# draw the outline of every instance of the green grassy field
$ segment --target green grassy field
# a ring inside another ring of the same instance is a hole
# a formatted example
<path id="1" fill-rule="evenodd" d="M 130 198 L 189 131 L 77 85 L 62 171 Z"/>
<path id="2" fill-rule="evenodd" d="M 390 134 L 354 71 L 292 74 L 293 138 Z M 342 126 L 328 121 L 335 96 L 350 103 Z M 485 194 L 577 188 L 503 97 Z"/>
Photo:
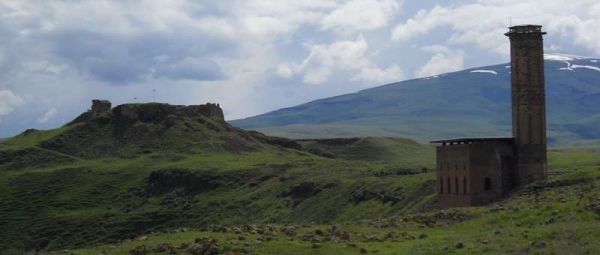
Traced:
<path id="1" fill-rule="evenodd" d="M 100 116 L 97 122 L 81 123 L 50 131 L 30 131 L 0 143 L 0 222 L 3 228 L 0 234 L 0 250 L 28 251 L 33 250 L 51 250 L 89 246 L 100 243 L 113 243 L 148 233 L 184 227 L 199 229 L 211 224 L 274 223 L 314 224 L 378 218 L 415 212 L 432 201 L 433 186 L 432 179 L 433 147 L 402 139 L 362 138 L 349 144 L 322 146 L 315 141 L 302 141 L 310 150 L 294 143 L 288 147 L 277 145 L 291 142 L 243 131 L 209 119 L 176 121 L 172 129 L 164 131 L 160 123 L 135 123 L 115 135 L 114 130 L 115 123 L 104 121 L 115 116 Z M 357 155 L 361 147 L 373 149 L 376 153 Z M 316 148 L 328 157 L 310 152 Z"/>
<path id="2" fill-rule="evenodd" d="M 234 128 L 224 123 L 201 117 L 154 117 L 147 121 L 120 122 L 120 117 L 107 113 L 92 120 L 49 131 L 30 131 L 0 143 L 0 254 L 47 253 L 105 254 L 210 254 L 214 252 L 228 254 L 349 254 L 370 253 L 387 254 L 570 253 L 595 254 L 599 252 L 600 221 L 599 180 L 600 155 L 597 149 L 559 149 L 550 151 L 550 179 L 521 189 L 508 199 L 486 207 L 437 210 L 435 200 L 434 147 L 399 138 L 368 138 L 305 140 L 295 141 L 270 137 Z"/>
<path id="3" fill-rule="evenodd" d="M 69 251 L 78 254 L 97 254 L 103 252 L 110 254 L 127 254 L 133 250 L 141 251 L 145 249 L 150 254 L 160 254 L 160 248 L 171 247 L 177 255 L 214 247 L 205 243 L 201 238 L 211 238 L 216 240 L 220 252 L 227 254 L 398 254 L 597 254 L 600 250 L 600 189 L 598 185 L 600 179 L 599 156 L 597 150 L 568 151 L 550 151 L 551 167 L 551 177 L 548 181 L 536 183 L 517 191 L 512 197 L 489 206 L 446 210 L 436 210 L 423 213 L 399 214 L 356 220 L 333 221 L 328 224 L 237 224 L 177 232 L 168 232 L 143 235 L 112 245 L 100 245 L 95 247 Z"/>

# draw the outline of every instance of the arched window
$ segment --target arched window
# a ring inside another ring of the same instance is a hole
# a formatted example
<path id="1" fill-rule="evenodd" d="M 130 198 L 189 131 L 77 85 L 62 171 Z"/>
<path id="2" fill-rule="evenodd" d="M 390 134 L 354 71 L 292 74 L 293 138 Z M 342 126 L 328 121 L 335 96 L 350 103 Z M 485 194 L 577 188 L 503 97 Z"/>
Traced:
<path id="1" fill-rule="evenodd" d="M 486 190 L 487 191 L 492 189 L 492 183 L 490 178 L 485 178 L 484 183 L 484 190 Z"/>
<path id="2" fill-rule="evenodd" d="M 458 177 L 455 177 L 455 194 L 459 194 L 459 182 Z"/>
<path id="3" fill-rule="evenodd" d="M 447 180 L 447 193 L 450 194 L 451 194 L 451 184 L 450 177 L 448 177 Z"/>
<path id="4" fill-rule="evenodd" d="M 440 184 L 439 191 L 440 193 L 444 193 L 443 178 L 440 178 Z"/>
<path id="5" fill-rule="evenodd" d="M 463 178 L 463 194 L 467 194 L 467 180 L 465 175 Z"/>

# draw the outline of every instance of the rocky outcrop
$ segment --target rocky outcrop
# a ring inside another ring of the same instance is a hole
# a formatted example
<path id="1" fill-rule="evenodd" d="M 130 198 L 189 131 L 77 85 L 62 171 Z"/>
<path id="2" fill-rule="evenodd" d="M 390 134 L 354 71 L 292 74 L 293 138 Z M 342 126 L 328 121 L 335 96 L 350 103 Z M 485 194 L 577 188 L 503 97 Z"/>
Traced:
<path id="1" fill-rule="evenodd" d="M 193 255 L 216 255 L 221 254 L 221 247 L 218 240 L 210 237 L 202 237 L 204 238 L 199 238 L 195 239 L 194 243 L 190 245 L 186 252 L 188 252 Z"/>
<path id="2" fill-rule="evenodd" d="M 111 109 L 111 102 L 107 100 L 103 100 L 93 99 L 91 109 L 83 113 L 71 122 L 67 124 L 67 126 L 88 121 L 97 119 L 104 114 L 110 114 L 128 122 L 134 122 L 138 121 L 145 122 L 158 122 L 166 120 L 169 116 L 183 116 L 188 117 L 203 116 L 210 119 L 223 122 L 224 118 L 223 111 L 218 104 L 209 103 L 202 105 L 192 105 L 188 106 L 178 105 L 172 105 L 161 103 L 135 104 L 126 104 L 120 105 Z"/>
<path id="3" fill-rule="evenodd" d="M 286 197 L 288 196 L 291 197 L 295 199 L 304 199 L 312 196 L 317 194 L 317 193 L 321 192 L 321 188 L 320 190 L 315 183 L 311 182 L 302 182 L 291 187 L 290 191 L 282 195 Z"/>
<path id="4" fill-rule="evenodd" d="M 110 101 L 106 100 L 94 99 L 93 101 L 92 99 L 92 104 L 91 109 L 83 113 L 76 118 L 70 122 L 65 125 L 68 126 L 73 125 L 75 124 L 85 122 L 90 120 L 101 115 L 102 114 L 111 110 L 112 105 Z"/>
<path id="5" fill-rule="evenodd" d="M 381 201 L 383 203 L 387 203 L 391 201 L 392 205 L 404 199 L 405 198 L 400 195 L 394 194 L 388 194 L 384 192 L 376 192 L 368 190 L 360 189 L 353 191 L 351 198 L 355 203 L 358 203 L 374 199 Z"/>
<path id="6" fill-rule="evenodd" d="M 169 121 L 170 118 L 181 117 L 185 117 L 194 118 L 202 116 L 215 121 L 224 121 L 224 117 L 222 109 L 216 104 L 193 105 L 189 106 L 173 105 L 158 103 L 150 103 L 146 104 L 126 104 L 117 106 L 112 110 L 112 114 L 116 120 L 120 120 L 128 122 L 134 122 L 139 121 L 145 123 L 159 123 L 165 121 Z"/>

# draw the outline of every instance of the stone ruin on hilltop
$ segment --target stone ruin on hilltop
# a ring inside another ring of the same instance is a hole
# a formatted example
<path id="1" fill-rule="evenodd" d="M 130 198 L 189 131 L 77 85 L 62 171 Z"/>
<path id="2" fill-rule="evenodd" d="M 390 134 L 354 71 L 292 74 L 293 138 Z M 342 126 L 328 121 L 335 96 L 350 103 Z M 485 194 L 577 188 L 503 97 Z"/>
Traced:
<path id="1" fill-rule="evenodd" d="M 191 117 L 201 115 L 210 119 L 218 121 L 224 121 L 224 114 L 219 104 L 213 103 L 209 103 L 201 105 L 191 105 L 187 106 L 179 105 L 173 105 L 161 103 L 131 104 L 124 104 L 111 108 L 112 105 L 110 101 L 105 100 L 93 99 L 91 109 L 83 113 L 74 120 L 66 125 L 66 126 L 87 121 L 102 116 L 106 113 L 109 113 L 117 117 L 122 120 L 127 120 L 135 121 L 139 120 L 143 122 L 161 120 L 166 119 L 169 115 L 180 116 L 186 116 Z"/>

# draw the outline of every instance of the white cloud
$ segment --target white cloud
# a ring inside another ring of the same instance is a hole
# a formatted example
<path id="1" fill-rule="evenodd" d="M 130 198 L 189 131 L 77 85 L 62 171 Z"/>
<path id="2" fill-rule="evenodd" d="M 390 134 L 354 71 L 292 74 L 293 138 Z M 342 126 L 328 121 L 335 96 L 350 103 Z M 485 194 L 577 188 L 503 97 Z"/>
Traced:
<path id="1" fill-rule="evenodd" d="M 376 29 L 387 26 L 388 22 L 393 19 L 394 16 L 399 10 L 402 5 L 403 1 L 389 0 L 352 0 L 345 3 L 330 13 L 322 19 L 321 23 L 322 29 L 333 29 L 343 31 L 359 31 Z"/>
<path id="2" fill-rule="evenodd" d="M 568 40 L 572 39 L 573 43 L 587 48 L 600 54 L 600 33 L 594 33 L 600 25 L 600 2 L 596 0 L 582 0 L 566 2 L 557 0 L 553 1 L 543 0 L 481 0 L 473 3 L 445 6 L 437 5 L 432 9 L 419 11 L 416 15 L 395 27 L 392 31 L 392 39 L 399 41 L 406 41 L 425 36 L 437 28 L 449 28 L 452 33 L 447 39 L 450 44 L 473 44 L 485 49 L 491 50 L 502 55 L 508 55 L 508 42 L 503 35 L 512 18 L 512 24 L 542 24 L 550 36 L 563 38 Z"/>
<path id="3" fill-rule="evenodd" d="M 550 32 L 559 31 L 566 39 L 548 42 L 562 51 L 570 51 L 574 45 L 565 45 L 564 41 L 598 48 L 599 33 L 594 33 L 600 13 L 599 5 L 589 0 L 566 4 L 561 1 L 482 0 L 451 6 L 439 6 L 416 14 L 408 13 L 412 19 L 399 25 L 394 33 L 394 39 L 424 45 L 435 43 L 451 45 L 451 52 L 413 51 L 410 44 L 389 40 L 389 27 L 403 11 L 404 0 L 322 0 L 284 1 L 244 0 L 198 1 L 184 0 L 96 1 L 92 0 L 66 1 L 4 0 L 0 3 L 0 78 L 15 95 L 22 95 L 27 104 L 19 114 L 24 116 L 20 126 L 3 124 L 0 128 L 0 137 L 37 124 L 51 105 L 63 116 L 74 116 L 87 106 L 89 99 L 99 97 L 110 99 L 117 104 L 135 99 L 152 98 L 152 87 L 161 92 L 159 100 L 179 104 L 194 104 L 208 102 L 221 102 L 229 119 L 248 116 L 310 100 L 354 91 L 365 87 L 403 79 L 403 73 L 414 74 L 421 64 L 415 61 L 425 54 L 432 59 L 418 73 L 448 72 L 448 65 L 457 68 L 463 64 L 460 50 L 470 53 L 466 47 L 476 46 L 508 54 L 508 41 L 503 35 L 511 14 L 514 23 L 521 22 L 520 16 L 531 15 L 533 21 L 539 17 L 550 20 L 544 27 Z M 479 63 L 501 61 L 500 56 L 486 56 Z M 44 127 L 62 124 L 56 116 L 47 121 Z M 304 83 L 321 84 L 317 90 Z M 436 28 L 450 28 L 438 34 Z M 272 76 L 288 79 L 285 83 Z M 547 16 L 557 17 L 556 22 Z"/>
<path id="4" fill-rule="evenodd" d="M 253 42 L 270 43 L 283 37 L 288 36 L 300 27 L 304 25 L 314 25 L 319 23 L 326 14 L 338 8 L 339 4 L 337 0 L 315 0 L 293 1 L 275 1 L 253 0 L 246 0 L 244 1 L 224 1 L 222 8 L 227 9 L 227 17 L 236 27 L 237 36 L 241 36 L 245 37 Z"/>
<path id="5" fill-rule="evenodd" d="M 280 64 L 279 64 L 277 68 L 277 74 L 282 77 L 285 78 L 291 78 L 294 74 L 294 72 L 291 67 L 290 64 L 284 63 Z"/>
<path id="6" fill-rule="evenodd" d="M 47 112 L 40 118 L 38 120 L 39 123 L 45 123 L 47 122 L 55 116 L 58 112 L 56 108 L 52 107 L 50 108 L 49 108 Z"/>
<path id="7" fill-rule="evenodd" d="M 415 77 L 424 77 L 436 75 L 449 72 L 458 71 L 464 69 L 464 54 L 461 50 L 454 51 L 444 46 L 438 45 L 423 47 L 422 50 L 433 53 L 433 54 L 427 63 L 415 72 Z"/>
<path id="8" fill-rule="evenodd" d="M 25 101 L 20 97 L 14 94 L 12 91 L 8 90 L 0 90 L 0 118 L 3 116 L 9 115 L 14 109 L 16 107 L 23 105 Z"/>
<path id="9" fill-rule="evenodd" d="M 372 82 L 377 82 L 381 83 L 401 81 L 404 77 L 403 73 L 400 67 L 396 64 L 395 64 L 385 69 L 381 69 L 375 66 L 362 68 L 358 74 L 354 76 L 351 80 L 355 81 Z"/>
<path id="10" fill-rule="evenodd" d="M 357 72 L 359 73 L 350 79 L 370 82 L 371 81 L 388 81 L 402 78 L 402 72 L 398 66 L 394 65 L 386 69 L 382 69 L 372 62 L 368 54 L 368 44 L 364 37 L 360 34 L 355 41 L 348 40 L 335 42 L 329 45 L 325 44 L 308 45 L 309 50 L 309 54 L 301 63 L 282 64 L 278 69 L 278 73 L 283 77 L 291 77 L 290 72 L 303 75 L 303 82 L 311 84 L 321 84 L 327 81 L 334 72 L 340 70 Z"/>

